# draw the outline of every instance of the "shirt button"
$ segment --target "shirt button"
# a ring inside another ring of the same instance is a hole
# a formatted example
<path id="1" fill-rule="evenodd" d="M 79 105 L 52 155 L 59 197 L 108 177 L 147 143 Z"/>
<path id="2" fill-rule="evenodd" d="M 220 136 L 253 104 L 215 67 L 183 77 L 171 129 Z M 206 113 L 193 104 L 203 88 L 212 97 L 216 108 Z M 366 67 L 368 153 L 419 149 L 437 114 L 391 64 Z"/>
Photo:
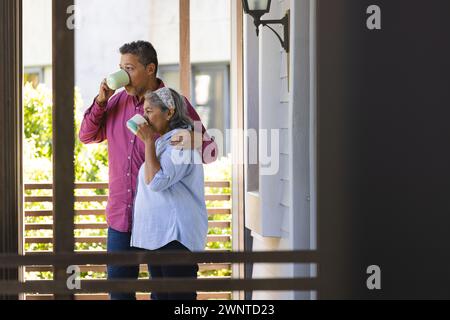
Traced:
<path id="1" fill-rule="evenodd" d="M 132 190 L 128 189 L 128 193 L 132 192 L 130 191 Z"/>
<path id="2" fill-rule="evenodd" d="M 130 173 L 127 173 L 127 176 L 130 176 Z"/>
<path id="3" fill-rule="evenodd" d="M 134 140 L 131 140 L 131 143 L 134 143 Z"/>
<path id="4" fill-rule="evenodd" d="M 128 205 L 128 208 L 131 208 L 131 205 Z"/>
<path id="5" fill-rule="evenodd" d="M 131 160 L 131 158 L 132 157 L 128 156 L 128 160 Z"/>

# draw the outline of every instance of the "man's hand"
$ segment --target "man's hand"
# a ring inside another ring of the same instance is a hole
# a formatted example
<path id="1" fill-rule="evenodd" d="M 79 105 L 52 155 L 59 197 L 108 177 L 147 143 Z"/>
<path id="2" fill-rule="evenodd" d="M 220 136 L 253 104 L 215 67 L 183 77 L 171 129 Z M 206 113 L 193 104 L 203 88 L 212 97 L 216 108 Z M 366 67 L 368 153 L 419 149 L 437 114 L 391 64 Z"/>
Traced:
<path id="1" fill-rule="evenodd" d="M 114 95 L 115 91 L 110 89 L 107 85 L 106 83 L 106 79 L 104 79 L 101 84 L 99 92 L 99 94 L 96 99 L 97 104 L 98 104 L 102 107 L 106 107 L 107 104 L 110 98 Z"/>
<path id="2" fill-rule="evenodd" d="M 177 149 L 198 149 L 202 147 L 203 142 L 203 138 L 201 133 L 195 133 L 195 131 L 191 131 L 183 129 L 184 130 L 179 130 L 177 133 L 172 136 L 171 141 L 171 145 L 175 147 Z"/>

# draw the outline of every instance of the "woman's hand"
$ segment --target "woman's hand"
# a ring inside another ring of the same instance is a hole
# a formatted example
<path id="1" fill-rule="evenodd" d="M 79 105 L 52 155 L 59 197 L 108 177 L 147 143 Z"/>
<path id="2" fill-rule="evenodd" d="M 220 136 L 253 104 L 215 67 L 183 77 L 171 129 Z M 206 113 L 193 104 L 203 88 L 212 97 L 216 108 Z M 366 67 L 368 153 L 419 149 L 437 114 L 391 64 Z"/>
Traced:
<path id="1" fill-rule="evenodd" d="M 156 132 L 152 126 L 148 124 L 142 124 L 138 126 L 138 130 L 136 134 L 144 143 L 150 143 L 155 141 Z"/>

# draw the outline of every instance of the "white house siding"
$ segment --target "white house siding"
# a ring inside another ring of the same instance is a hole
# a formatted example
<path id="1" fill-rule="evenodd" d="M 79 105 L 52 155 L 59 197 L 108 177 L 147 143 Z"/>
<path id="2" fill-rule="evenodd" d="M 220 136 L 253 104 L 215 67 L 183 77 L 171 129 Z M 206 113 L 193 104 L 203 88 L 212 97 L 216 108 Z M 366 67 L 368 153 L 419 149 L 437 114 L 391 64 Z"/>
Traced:
<path id="1" fill-rule="evenodd" d="M 292 191 L 290 185 L 291 174 L 289 164 L 291 160 L 290 139 L 290 103 L 288 88 L 288 73 L 287 54 L 281 47 L 278 38 L 267 28 L 261 28 L 259 38 L 259 54 L 260 64 L 259 68 L 260 122 L 260 129 L 274 129 L 280 131 L 280 147 L 279 152 L 280 168 L 277 174 L 272 176 L 260 176 L 260 210 L 265 212 L 261 212 L 261 218 L 273 223 L 272 219 L 266 219 L 267 215 L 274 215 L 280 229 L 280 237 L 264 237 L 253 231 L 253 251 L 267 251 L 292 250 L 291 217 L 291 207 Z M 293 266 L 289 264 L 255 264 L 253 270 L 253 278 L 288 278 L 293 276 Z M 273 1 L 270 13 L 262 18 L 266 19 L 277 19 L 283 16 L 290 6 L 289 0 Z M 257 300 L 264 299 L 293 299 L 293 292 L 267 291 L 258 291 L 253 293 L 253 299 Z M 275 27 L 281 32 L 281 28 Z"/>
<path id="2" fill-rule="evenodd" d="M 314 187 L 315 183 L 315 147 L 316 143 L 315 136 L 316 125 L 315 118 L 315 29 L 315 18 L 316 0 L 298 0 L 292 2 L 292 29 L 297 30 L 291 39 L 292 51 L 292 79 L 290 96 L 292 109 L 292 136 L 296 138 L 292 140 L 292 188 L 294 197 L 292 199 L 292 223 L 291 227 L 293 238 L 293 245 L 295 250 L 316 250 L 315 199 L 316 195 Z M 295 265 L 294 270 L 295 277 L 304 277 L 315 276 L 315 266 L 305 265 Z M 315 293 L 295 292 L 294 299 L 312 299 L 316 297 Z"/>
<path id="3" fill-rule="evenodd" d="M 291 9 L 291 48 L 289 56 L 281 48 L 279 41 L 268 28 L 261 29 L 259 40 L 259 66 L 260 114 L 260 125 L 280 130 L 280 169 L 277 175 L 270 177 L 260 176 L 260 210 L 265 211 L 269 206 L 279 221 L 280 237 L 265 237 L 253 231 L 253 251 L 260 251 L 309 249 L 314 245 L 311 236 L 310 202 L 312 194 L 310 189 L 311 179 L 311 157 L 310 146 L 311 130 L 314 126 L 311 122 L 310 89 L 310 43 L 309 30 L 311 0 L 280 0 L 273 1 L 270 13 L 262 19 L 278 19 L 284 16 L 286 10 Z M 310 266 L 287 264 L 255 264 L 253 270 L 253 278 L 284 278 L 309 276 L 311 272 Z M 309 299 L 313 297 L 310 293 L 302 292 L 258 291 L 253 294 L 254 300 L 267 299 Z M 270 105 L 265 105 L 263 99 L 271 99 Z M 270 212 L 260 213 L 263 220 Z"/>

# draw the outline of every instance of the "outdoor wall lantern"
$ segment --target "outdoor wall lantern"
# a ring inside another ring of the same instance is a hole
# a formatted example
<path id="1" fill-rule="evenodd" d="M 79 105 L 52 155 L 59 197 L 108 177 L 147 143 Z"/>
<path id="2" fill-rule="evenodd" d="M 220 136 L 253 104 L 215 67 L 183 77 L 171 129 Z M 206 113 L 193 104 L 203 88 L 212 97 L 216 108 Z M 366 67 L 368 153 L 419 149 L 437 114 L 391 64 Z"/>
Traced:
<path id="1" fill-rule="evenodd" d="M 256 28 L 257 36 L 259 36 L 259 26 L 261 25 L 266 26 L 272 30 L 276 35 L 280 41 L 283 48 L 289 53 L 289 10 L 286 14 L 282 19 L 278 20 L 261 20 L 262 16 L 270 12 L 271 0 L 243 0 L 243 5 L 245 13 L 253 17 Z M 284 26 L 284 39 L 280 38 L 282 37 L 269 25 L 274 25 L 278 24 Z"/>

